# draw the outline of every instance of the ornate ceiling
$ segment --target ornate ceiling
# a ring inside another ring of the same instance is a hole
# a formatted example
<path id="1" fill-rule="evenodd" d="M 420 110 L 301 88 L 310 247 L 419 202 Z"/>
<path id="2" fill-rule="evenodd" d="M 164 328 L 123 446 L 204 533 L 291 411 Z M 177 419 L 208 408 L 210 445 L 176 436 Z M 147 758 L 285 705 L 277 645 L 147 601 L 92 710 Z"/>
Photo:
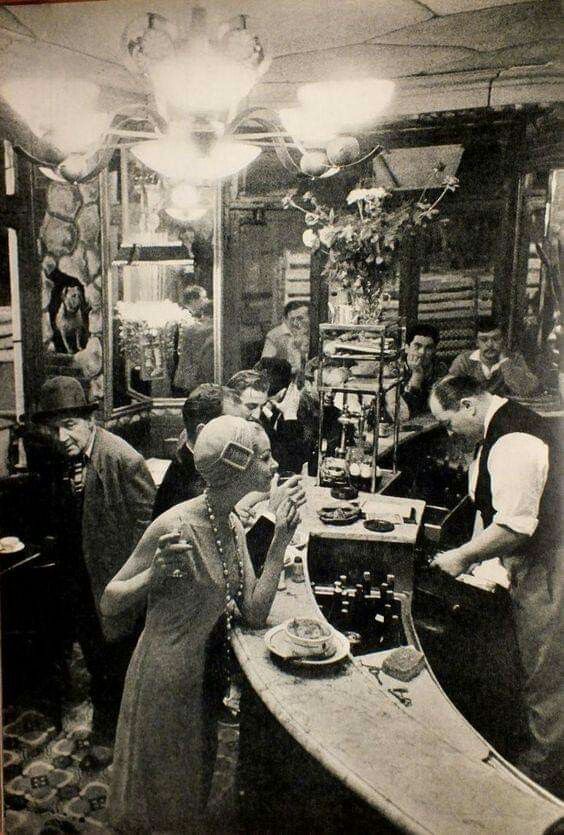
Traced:
<path id="1" fill-rule="evenodd" d="M 250 103 L 275 107 L 294 103 L 296 86 L 308 81 L 373 76 L 397 79 L 398 91 L 391 115 L 533 101 L 552 101 L 561 98 L 557 60 L 561 30 L 560 4 L 555 0 L 524 2 L 503 0 L 279 0 L 199 0 L 213 22 L 241 13 L 249 15 L 248 27 L 259 36 L 265 50 L 273 59 L 270 69 L 253 92 Z M 139 90 L 138 83 L 122 65 L 120 51 L 120 35 L 127 22 L 146 11 L 157 11 L 179 24 L 190 19 L 191 4 L 177 0 L 98 0 L 89 3 L 75 2 L 0 7 L 0 77 L 69 74 L 97 81 L 119 100 Z"/>

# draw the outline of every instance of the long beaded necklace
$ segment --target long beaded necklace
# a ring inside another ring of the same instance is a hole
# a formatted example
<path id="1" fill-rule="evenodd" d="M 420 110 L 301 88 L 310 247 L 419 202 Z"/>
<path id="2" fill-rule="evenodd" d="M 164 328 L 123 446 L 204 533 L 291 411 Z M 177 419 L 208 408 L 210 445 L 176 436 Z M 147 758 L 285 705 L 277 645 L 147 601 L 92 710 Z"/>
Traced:
<path id="1" fill-rule="evenodd" d="M 225 607 L 227 634 L 227 657 L 229 663 L 230 651 L 230 644 L 232 625 L 232 614 L 230 610 L 230 604 L 234 601 L 241 597 L 243 590 L 243 562 L 239 546 L 238 538 L 233 526 L 231 525 L 234 537 L 238 571 L 238 589 L 233 594 L 229 578 L 229 572 L 226 560 L 225 552 L 217 524 L 217 520 L 210 501 L 208 490 L 204 491 L 205 503 L 214 537 L 217 550 L 221 563 L 225 586 Z"/>

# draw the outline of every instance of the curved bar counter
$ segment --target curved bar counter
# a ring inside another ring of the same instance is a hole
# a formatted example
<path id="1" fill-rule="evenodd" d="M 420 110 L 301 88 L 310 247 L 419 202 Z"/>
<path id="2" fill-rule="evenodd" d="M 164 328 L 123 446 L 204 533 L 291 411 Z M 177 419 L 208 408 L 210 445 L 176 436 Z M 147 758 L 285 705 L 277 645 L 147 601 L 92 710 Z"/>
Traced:
<path id="1" fill-rule="evenodd" d="M 233 632 L 233 647 L 253 692 L 288 735 L 362 804 L 391 825 L 371 831 L 403 831 L 438 835 L 476 833 L 539 835 L 564 814 L 564 804 L 529 780 L 506 761 L 467 722 L 445 695 L 429 666 L 406 685 L 411 704 L 404 706 L 388 691 L 402 683 L 381 673 L 377 677 L 370 673 L 370 665 L 379 663 L 374 655 L 350 657 L 340 664 L 313 671 L 274 661 L 264 642 L 265 630 L 255 631 L 239 626 Z M 424 503 L 385 496 L 372 497 L 380 503 L 416 507 L 418 525 L 399 525 L 392 534 L 377 534 L 366 531 L 360 521 L 343 529 L 326 527 L 319 521 L 316 511 L 330 496 L 328 489 L 314 487 L 312 479 L 306 479 L 307 504 L 302 510 L 302 530 L 335 549 L 336 541 L 366 543 L 365 568 L 382 558 L 385 572 L 392 569 L 396 575 L 396 590 L 402 599 L 402 623 L 408 642 L 421 648 L 411 617 L 413 552 Z M 311 588 L 307 562 L 304 558 L 305 583 L 287 579 L 286 588 L 278 591 L 268 622 L 269 628 L 295 616 L 322 617 Z M 397 553 L 387 547 L 392 540 L 398 547 Z"/>

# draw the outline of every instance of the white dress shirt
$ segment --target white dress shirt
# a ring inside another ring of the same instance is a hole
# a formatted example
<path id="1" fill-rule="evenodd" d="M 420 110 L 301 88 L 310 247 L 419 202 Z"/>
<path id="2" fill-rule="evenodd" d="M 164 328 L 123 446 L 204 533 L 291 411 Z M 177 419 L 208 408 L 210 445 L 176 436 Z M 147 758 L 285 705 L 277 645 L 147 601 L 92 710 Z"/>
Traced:
<path id="1" fill-rule="evenodd" d="M 492 502 L 495 512 L 493 522 L 507 527 L 516 532 L 530 536 L 535 532 L 538 522 L 539 505 L 548 475 L 549 463 L 549 450 L 547 444 L 535 436 L 520 432 L 511 432 L 500 437 L 491 448 L 488 460 L 488 471 L 490 476 Z M 482 449 L 469 468 L 469 493 L 474 500 Z M 492 394 L 492 402 L 486 414 L 485 423 L 485 434 L 495 413 L 507 402 L 507 399 Z"/>

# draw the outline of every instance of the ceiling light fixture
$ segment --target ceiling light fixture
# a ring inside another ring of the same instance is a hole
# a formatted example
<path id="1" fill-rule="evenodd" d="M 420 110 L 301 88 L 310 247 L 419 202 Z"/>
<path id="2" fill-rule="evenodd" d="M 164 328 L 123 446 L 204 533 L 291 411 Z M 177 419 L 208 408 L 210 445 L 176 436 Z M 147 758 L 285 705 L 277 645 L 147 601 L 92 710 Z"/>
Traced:
<path id="1" fill-rule="evenodd" d="M 262 107 L 240 111 L 241 103 L 270 66 L 259 40 L 247 30 L 245 15 L 239 15 L 215 31 L 208 31 L 205 9 L 193 8 L 190 26 L 183 32 L 160 14 L 149 12 L 135 19 L 125 29 L 121 41 L 125 64 L 137 77 L 142 95 L 138 104 L 121 107 L 118 114 L 111 116 L 99 104 L 99 88 L 89 82 L 46 79 L 18 79 L 0 84 L 0 94 L 39 139 L 55 152 L 56 161 L 40 159 L 24 148 L 20 149 L 52 179 L 76 184 L 93 178 L 108 164 L 116 148 L 127 143 L 139 161 L 173 183 L 207 184 L 232 176 L 255 160 L 265 145 L 273 147 L 283 167 L 301 176 L 328 177 L 347 166 L 355 165 L 382 150 L 377 145 L 362 156 L 359 142 L 351 132 L 367 127 L 388 104 L 393 93 L 393 82 L 374 79 L 319 82 L 303 85 L 298 91 L 299 107 L 281 111 L 279 115 Z M 173 210 L 188 211 L 190 207 L 173 205 Z"/>

